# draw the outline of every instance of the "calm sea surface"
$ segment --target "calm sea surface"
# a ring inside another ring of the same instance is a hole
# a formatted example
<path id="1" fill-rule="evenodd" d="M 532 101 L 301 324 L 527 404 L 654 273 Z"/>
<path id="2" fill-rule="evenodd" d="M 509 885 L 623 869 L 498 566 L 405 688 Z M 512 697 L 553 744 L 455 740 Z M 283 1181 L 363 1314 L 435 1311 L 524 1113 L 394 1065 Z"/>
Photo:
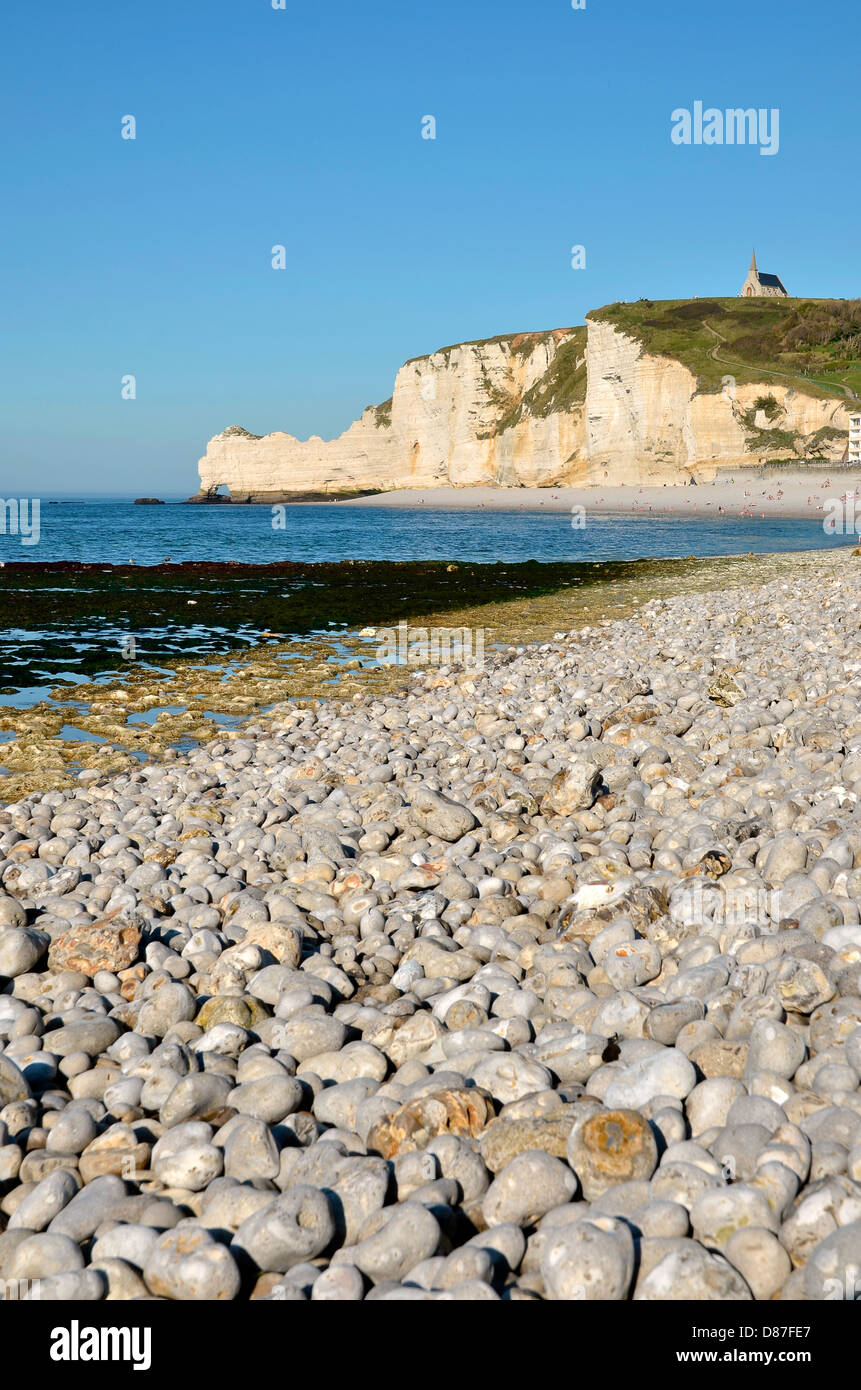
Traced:
<path id="1" fill-rule="evenodd" d="M 288 507 L 276 515 L 285 521 L 284 529 L 273 527 L 273 509 L 267 506 L 136 506 L 129 502 L 106 501 L 50 503 L 42 501 L 39 544 L 25 545 L 18 535 L 0 534 L 0 561 L 70 561 L 149 565 L 172 561 L 234 561 L 257 564 L 278 561 L 400 560 L 527 561 L 594 561 L 824 548 L 855 542 L 854 536 L 826 537 L 821 522 L 806 519 L 589 516 L 583 529 L 573 529 L 569 514 L 545 514 L 516 510 L 499 512 L 357 507 L 342 503 Z"/>

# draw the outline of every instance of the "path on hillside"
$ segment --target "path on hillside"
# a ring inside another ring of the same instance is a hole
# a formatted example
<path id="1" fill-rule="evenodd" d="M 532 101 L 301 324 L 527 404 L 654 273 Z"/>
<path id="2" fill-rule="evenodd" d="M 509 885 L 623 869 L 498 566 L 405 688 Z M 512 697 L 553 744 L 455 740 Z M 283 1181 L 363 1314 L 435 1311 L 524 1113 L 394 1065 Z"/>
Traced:
<path id="1" fill-rule="evenodd" d="M 748 372 L 753 371 L 775 376 L 788 381 L 799 381 L 798 375 L 793 375 L 757 366 L 737 360 L 728 359 L 719 355 L 720 344 L 727 344 L 727 338 L 706 321 L 702 319 L 703 325 L 707 331 L 713 334 L 718 341 L 709 352 L 709 356 L 715 361 L 726 365 L 742 367 Z M 855 403 L 858 399 L 848 386 L 841 383 L 825 382 L 820 379 L 810 377 L 805 379 L 822 386 L 829 391 L 842 391 L 849 400 Z"/>

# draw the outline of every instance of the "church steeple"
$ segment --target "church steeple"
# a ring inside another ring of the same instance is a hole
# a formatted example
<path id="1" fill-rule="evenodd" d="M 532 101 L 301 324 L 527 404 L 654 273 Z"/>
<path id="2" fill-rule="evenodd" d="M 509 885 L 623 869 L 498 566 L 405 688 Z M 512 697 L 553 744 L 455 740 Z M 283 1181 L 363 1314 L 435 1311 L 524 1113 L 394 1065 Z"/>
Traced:
<path id="1" fill-rule="evenodd" d="M 788 293 L 779 276 L 772 274 L 758 271 L 756 256 L 754 249 L 748 274 L 741 291 L 741 297 L 757 298 L 764 297 L 788 297 Z"/>

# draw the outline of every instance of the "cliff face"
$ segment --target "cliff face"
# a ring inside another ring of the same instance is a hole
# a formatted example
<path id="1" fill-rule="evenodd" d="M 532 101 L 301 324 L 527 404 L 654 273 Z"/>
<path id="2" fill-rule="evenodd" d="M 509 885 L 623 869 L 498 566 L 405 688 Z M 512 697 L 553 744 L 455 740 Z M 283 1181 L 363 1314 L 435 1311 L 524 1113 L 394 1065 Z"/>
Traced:
<path id="1" fill-rule="evenodd" d="M 734 468 L 776 459 L 820 457 L 837 462 L 842 455 L 849 426 L 848 403 L 806 395 L 780 383 L 777 375 L 757 383 L 734 384 L 727 365 L 727 382 L 723 391 L 699 392 L 694 374 L 677 360 L 645 353 L 640 344 L 607 323 L 589 322 L 586 422 L 581 482 L 643 483 L 677 481 L 692 470 L 708 478 L 719 468 Z"/>
<path id="2" fill-rule="evenodd" d="M 391 402 L 367 409 L 342 436 L 328 442 L 314 436 L 303 442 L 282 431 L 259 437 L 234 426 L 212 439 L 199 466 L 202 494 L 226 485 L 233 500 L 274 500 L 304 495 L 339 494 L 445 485 L 545 486 L 580 483 L 680 481 L 692 468 L 708 477 L 715 469 L 809 454 L 839 460 L 848 428 L 848 412 L 839 400 L 810 397 L 772 380 L 709 393 L 698 391 L 696 377 L 677 360 L 646 353 L 640 344 L 608 323 L 589 321 L 586 327 L 461 344 L 409 362 L 398 373 Z"/>
<path id="3" fill-rule="evenodd" d="M 280 432 L 257 438 L 234 426 L 211 440 L 199 465 L 202 492 L 226 484 L 233 498 L 380 490 L 403 487 L 464 486 L 485 483 L 516 486 L 552 484 L 564 480 L 568 458 L 582 446 L 585 384 L 585 330 L 561 330 L 458 345 L 406 363 L 398 373 L 391 402 L 367 409 L 342 436 L 328 442 L 313 436 L 305 442 Z M 559 388 L 551 410 L 545 396 L 555 385 Z"/>

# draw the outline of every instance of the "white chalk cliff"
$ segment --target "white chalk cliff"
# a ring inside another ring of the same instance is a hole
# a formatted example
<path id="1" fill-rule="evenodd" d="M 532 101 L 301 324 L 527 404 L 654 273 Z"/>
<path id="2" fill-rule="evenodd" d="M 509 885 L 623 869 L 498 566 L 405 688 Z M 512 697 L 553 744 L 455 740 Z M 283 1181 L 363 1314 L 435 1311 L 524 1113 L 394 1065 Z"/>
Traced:
<path id="1" fill-rule="evenodd" d="M 303 442 L 282 431 L 258 437 L 235 425 L 211 439 L 199 464 L 202 497 L 226 485 L 234 501 L 441 486 L 533 486 L 684 481 L 692 472 L 708 479 L 716 470 L 793 457 L 841 458 L 849 425 L 847 403 L 805 394 L 770 377 L 762 382 L 701 391 L 694 375 L 680 361 L 647 353 L 641 344 L 606 322 L 587 319 L 586 328 L 554 330 L 462 344 L 407 362 L 398 373 L 391 401 L 365 410 L 343 435 L 328 442 L 315 436 Z M 756 408 L 766 397 L 769 409 Z"/>

